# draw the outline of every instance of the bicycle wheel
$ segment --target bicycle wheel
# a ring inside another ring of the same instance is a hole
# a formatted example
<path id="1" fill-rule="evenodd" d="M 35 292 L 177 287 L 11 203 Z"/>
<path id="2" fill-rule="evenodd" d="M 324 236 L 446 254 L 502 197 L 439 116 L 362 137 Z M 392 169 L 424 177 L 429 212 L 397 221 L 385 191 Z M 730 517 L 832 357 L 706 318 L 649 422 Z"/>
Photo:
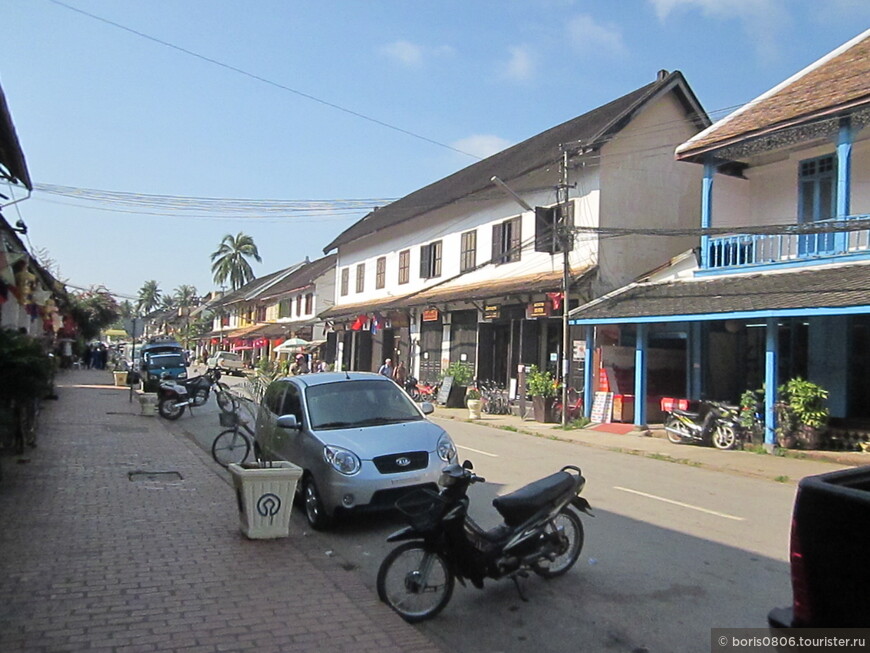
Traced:
<path id="1" fill-rule="evenodd" d="M 551 522 L 547 525 L 544 537 L 551 540 L 550 548 L 555 557 L 551 560 L 547 559 L 535 563 L 532 568 L 535 573 L 544 578 L 552 578 L 566 573 L 576 562 L 581 552 L 584 542 L 584 533 L 582 523 L 578 515 L 572 510 L 566 507 L 561 510 Z M 549 545 L 545 543 L 545 548 Z"/>
<path id="2" fill-rule="evenodd" d="M 218 435 L 213 442 L 212 447 L 212 455 L 214 460 L 219 464 L 225 467 L 232 463 L 241 464 L 247 459 L 250 453 L 251 446 L 250 441 L 237 429 L 231 428 L 225 430 Z"/>
<path id="3" fill-rule="evenodd" d="M 388 605 L 408 622 L 413 623 L 434 617 L 445 607 L 451 598 L 454 585 L 454 575 L 446 561 L 439 553 L 428 551 L 421 542 L 408 542 L 399 546 L 389 553 L 380 566 L 377 578 L 377 589 L 379 598 Z"/>
<path id="4" fill-rule="evenodd" d="M 220 382 L 215 384 L 215 393 L 217 402 L 221 410 L 228 412 L 235 412 L 237 408 L 237 402 L 231 393 L 227 384 Z"/>

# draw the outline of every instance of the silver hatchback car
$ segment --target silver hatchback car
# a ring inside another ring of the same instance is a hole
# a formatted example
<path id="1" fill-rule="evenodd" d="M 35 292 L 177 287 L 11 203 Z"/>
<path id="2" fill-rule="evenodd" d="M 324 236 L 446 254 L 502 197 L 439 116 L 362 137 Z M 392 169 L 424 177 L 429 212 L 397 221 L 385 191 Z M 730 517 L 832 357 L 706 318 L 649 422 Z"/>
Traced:
<path id="1" fill-rule="evenodd" d="M 424 416 L 435 409 L 427 402 L 418 407 L 398 385 L 384 376 L 370 373 L 351 372 L 309 374 L 278 379 L 268 386 L 258 413 L 255 436 L 257 455 L 266 459 L 287 460 L 303 468 L 304 472 L 299 487 L 308 521 L 314 529 L 328 528 L 339 510 L 387 509 L 393 507 L 397 498 L 422 486 L 437 490 L 437 481 L 445 464 L 456 462 L 456 448 L 449 434 Z"/>

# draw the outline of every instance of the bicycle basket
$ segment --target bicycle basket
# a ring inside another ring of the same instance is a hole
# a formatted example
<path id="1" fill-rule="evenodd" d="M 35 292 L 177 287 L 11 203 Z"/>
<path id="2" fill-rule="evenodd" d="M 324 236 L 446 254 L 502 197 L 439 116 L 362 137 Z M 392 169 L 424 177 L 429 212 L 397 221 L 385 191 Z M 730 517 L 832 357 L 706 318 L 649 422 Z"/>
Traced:
<path id="1" fill-rule="evenodd" d="M 238 425 L 240 421 L 238 413 L 232 412 L 228 412 L 222 411 L 219 416 L 219 422 L 222 427 L 234 427 Z"/>
<path id="2" fill-rule="evenodd" d="M 447 505 L 446 501 L 437 493 L 426 489 L 420 489 L 403 496 L 395 502 L 395 506 L 405 517 L 410 525 L 417 531 L 425 532 L 433 529 L 439 522 Z"/>

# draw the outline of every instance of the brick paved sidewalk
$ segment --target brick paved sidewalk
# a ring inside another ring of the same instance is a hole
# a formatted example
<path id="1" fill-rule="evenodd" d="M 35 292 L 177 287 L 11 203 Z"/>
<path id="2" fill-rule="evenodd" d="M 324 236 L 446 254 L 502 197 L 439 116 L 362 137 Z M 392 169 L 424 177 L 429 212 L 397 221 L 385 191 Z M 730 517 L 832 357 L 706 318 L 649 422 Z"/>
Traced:
<path id="1" fill-rule="evenodd" d="M 156 417 L 139 416 L 139 403 L 128 401 L 128 389 L 111 387 L 112 375 L 109 371 L 73 370 L 58 377 L 58 402 L 46 401 L 41 415 L 37 447 L 19 458 L 4 457 L 0 496 L 0 648 L 3 652 L 154 651 L 216 652 L 273 651 L 436 652 L 437 646 L 378 601 L 356 575 L 306 549 L 307 542 L 293 531 L 287 539 L 250 541 L 240 534 L 234 494 L 202 451 L 186 439 L 173 436 Z M 135 472 L 178 472 L 180 479 L 157 475 L 131 482 L 129 474 Z"/>

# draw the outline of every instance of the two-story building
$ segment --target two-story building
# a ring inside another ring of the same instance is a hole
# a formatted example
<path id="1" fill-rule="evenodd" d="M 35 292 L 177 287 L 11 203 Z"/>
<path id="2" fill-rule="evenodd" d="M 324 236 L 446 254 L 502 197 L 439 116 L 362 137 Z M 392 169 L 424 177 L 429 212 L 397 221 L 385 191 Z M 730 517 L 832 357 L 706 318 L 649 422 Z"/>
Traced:
<path id="1" fill-rule="evenodd" d="M 328 337 L 326 323 L 316 316 L 331 306 L 334 293 L 335 255 L 328 255 L 314 261 L 307 260 L 253 280 L 244 286 L 215 300 L 210 306 L 214 321 L 210 339 L 213 350 L 222 348 L 241 353 L 246 360 L 252 361 L 262 357 L 273 357 L 273 351 L 289 337 L 307 341 L 310 348 L 327 344 Z M 329 362 L 333 361 L 326 348 L 324 358 Z"/>
<path id="2" fill-rule="evenodd" d="M 659 270 L 572 312 L 571 323 L 586 328 L 586 351 L 602 352 L 601 333 L 605 330 L 632 353 L 630 374 L 623 376 L 625 391 L 638 396 L 635 424 L 644 425 L 648 400 L 660 394 L 736 401 L 744 390 L 766 387 L 766 444 L 773 446 L 775 389 L 787 379 L 799 376 L 828 388 L 831 417 L 856 421 L 870 419 L 870 381 L 866 373 L 870 346 L 870 129 L 870 35 L 867 31 L 677 147 L 676 159 L 704 168 L 703 185 L 700 195 L 700 246 L 689 256 L 678 257 Z M 586 380 L 587 397 L 600 386 L 591 365 Z"/>
<path id="3" fill-rule="evenodd" d="M 431 381 L 451 361 L 472 365 L 477 377 L 507 385 L 515 379 L 518 365 L 534 364 L 557 371 L 562 354 L 562 325 L 564 252 L 567 248 L 569 301 L 573 306 L 621 285 L 692 244 L 691 238 L 666 240 L 642 235 L 601 237 L 598 228 L 689 227 L 696 223 L 694 199 L 700 191 L 701 171 L 674 161 L 673 149 L 710 123 L 682 73 L 661 71 L 655 81 L 448 176 L 368 214 L 329 243 L 323 252 L 337 250 L 335 306 L 324 313 L 337 331 L 337 363 L 346 369 L 373 370 L 386 358 L 404 361 L 418 378 Z M 573 240 L 562 237 L 569 226 L 580 232 Z"/>

